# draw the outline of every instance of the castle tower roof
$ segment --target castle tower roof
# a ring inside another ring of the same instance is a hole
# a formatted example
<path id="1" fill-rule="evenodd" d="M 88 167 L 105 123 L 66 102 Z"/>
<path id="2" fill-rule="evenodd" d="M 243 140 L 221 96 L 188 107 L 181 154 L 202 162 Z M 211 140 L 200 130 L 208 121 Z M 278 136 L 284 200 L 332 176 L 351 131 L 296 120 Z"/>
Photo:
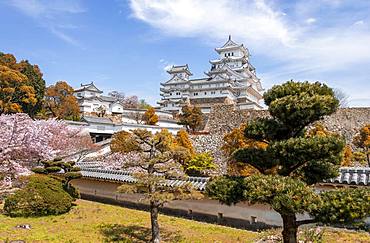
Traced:
<path id="1" fill-rule="evenodd" d="M 192 74 L 189 69 L 188 65 L 187 64 L 185 65 L 176 65 L 178 66 L 173 65 L 169 70 L 166 71 L 170 74 L 183 73 L 187 73 L 190 77 Z"/>
<path id="2" fill-rule="evenodd" d="M 233 41 L 231 37 L 231 35 L 229 35 L 229 37 L 227 41 L 222 47 L 216 48 L 215 47 L 215 51 L 219 53 L 220 54 L 221 52 L 233 50 L 237 49 L 241 49 L 243 53 L 247 56 L 249 55 L 249 52 L 247 48 L 245 48 L 243 44 L 238 44 Z"/>

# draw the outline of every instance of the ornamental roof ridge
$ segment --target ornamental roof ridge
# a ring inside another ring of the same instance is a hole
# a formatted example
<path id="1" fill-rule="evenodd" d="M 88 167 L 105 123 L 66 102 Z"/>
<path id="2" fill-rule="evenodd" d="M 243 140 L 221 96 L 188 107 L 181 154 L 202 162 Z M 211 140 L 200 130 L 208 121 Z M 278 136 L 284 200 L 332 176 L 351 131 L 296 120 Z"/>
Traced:
<path id="1" fill-rule="evenodd" d="M 221 48 L 223 48 L 231 46 L 240 46 L 234 42 L 231 38 L 231 35 L 229 35 L 228 40 Z"/>

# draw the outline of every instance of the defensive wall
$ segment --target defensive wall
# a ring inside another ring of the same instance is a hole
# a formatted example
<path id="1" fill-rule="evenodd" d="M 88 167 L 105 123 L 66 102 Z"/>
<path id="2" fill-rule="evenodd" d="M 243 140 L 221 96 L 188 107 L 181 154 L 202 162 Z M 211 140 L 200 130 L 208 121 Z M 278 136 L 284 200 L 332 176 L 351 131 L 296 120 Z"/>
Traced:
<path id="1" fill-rule="evenodd" d="M 209 132 L 207 135 L 195 135 L 191 136 L 194 146 L 198 152 L 210 152 L 215 159 L 215 162 L 219 165 L 219 169 L 222 173 L 226 171 L 226 159 L 219 147 L 223 146 L 223 138 L 225 134 L 229 132 L 234 128 L 238 127 L 242 124 L 260 117 L 268 117 L 270 113 L 266 110 L 237 110 L 234 105 L 222 105 L 215 105 L 212 109 L 208 116 L 207 123 L 205 126 L 205 130 Z M 330 131 L 335 132 L 343 136 L 348 144 L 352 143 L 353 138 L 361 127 L 370 123 L 370 107 L 366 107 L 364 108 L 341 108 L 335 113 L 329 116 L 327 116 L 320 122 Z"/>

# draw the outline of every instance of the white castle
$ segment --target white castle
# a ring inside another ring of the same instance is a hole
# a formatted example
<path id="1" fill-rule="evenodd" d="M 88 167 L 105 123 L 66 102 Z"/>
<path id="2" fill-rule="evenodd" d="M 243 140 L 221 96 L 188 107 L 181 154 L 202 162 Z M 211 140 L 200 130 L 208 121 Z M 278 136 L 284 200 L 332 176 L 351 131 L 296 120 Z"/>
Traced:
<path id="1" fill-rule="evenodd" d="M 222 47 L 214 49 L 219 55 L 219 59 L 210 61 L 211 67 L 210 71 L 206 72 L 207 77 L 196 79 L 188 79 L 192 74 L 189 69 L 188 65 L 174 66 L 167 71 L 172 76 L 168 81 L 161 83 L 160 94 L 162 97 L 158 103 L 163 111 L 179 112 L 184 105 L 195 105 L 199 107 L 206 113 L 210 112 L 212 105 L 220 103 L 233 104 L 239 109 L 262 109 L 260 102 L 262 98 L 263 89 L 260 80 L 256 75 L 255 68 L 249 63 L 249 52 L 247 48 L 232 41 L 230 35 L 228 40 Z"/>

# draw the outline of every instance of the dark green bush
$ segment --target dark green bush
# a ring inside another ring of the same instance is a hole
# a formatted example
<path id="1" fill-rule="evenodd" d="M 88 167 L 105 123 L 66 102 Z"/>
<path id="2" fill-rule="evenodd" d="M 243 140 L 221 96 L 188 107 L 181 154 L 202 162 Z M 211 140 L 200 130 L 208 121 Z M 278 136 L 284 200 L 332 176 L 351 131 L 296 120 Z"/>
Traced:
<path id="1" fill-rule="evenodd" d="M 68 184 L 63 184 L 63 189 L 73 198 L 75 199 L 73 200 L 80 198 L 80 193 L 77 188 L 70 184 L 66 185 Z"/>
<path id="2" fill-rule="evenodd" d="M 324 192 L 320 194 L 323 201 L 323 204 L 311 213 L 317 220 L 323 223 L 330 224 L 336 224 L 349 225 L 355 226 L 362 227 L 364 224 L 363 220 L 370 216 L 370 189 L 365 187 L 361 188 L 354 188 L 356 189 L 349 188 L 333 190 Z"/>
<path id="3" fill-rule="evenodd" d="M 39 174 L 47 174 L 47 170 L 45 168 L 41 167 L 34 167 L 33 169 L 32 167 L 32 172 Z"/>
<path id="4" fill-rule="evenodd" d="M 74 199 L 64 190 L 61 182 L 44 175 L 31 175 L 25 187 L 17 191 L 6 198 L 4 206 L 4 212 L 11 217 L 20 217 L 41 216 L 62 214 L 68 212 L 72 207 Z"/>
<path id="5" fill-rule="evenodd" d="M 77 166 L 71 168 L 72 173 L 73 172 L 77 172 L 82 170 L 81 169 L 80 167 L 75 167 Z"/>
<path id="6" fill-rule="evenodd" d="M 48 171 L 47 172 L 51 173 L 55 173 L 61 171 L 61 167 L 55 166 L 50 166 L 52 167 L 48 167 L 44 168 Z"/>

